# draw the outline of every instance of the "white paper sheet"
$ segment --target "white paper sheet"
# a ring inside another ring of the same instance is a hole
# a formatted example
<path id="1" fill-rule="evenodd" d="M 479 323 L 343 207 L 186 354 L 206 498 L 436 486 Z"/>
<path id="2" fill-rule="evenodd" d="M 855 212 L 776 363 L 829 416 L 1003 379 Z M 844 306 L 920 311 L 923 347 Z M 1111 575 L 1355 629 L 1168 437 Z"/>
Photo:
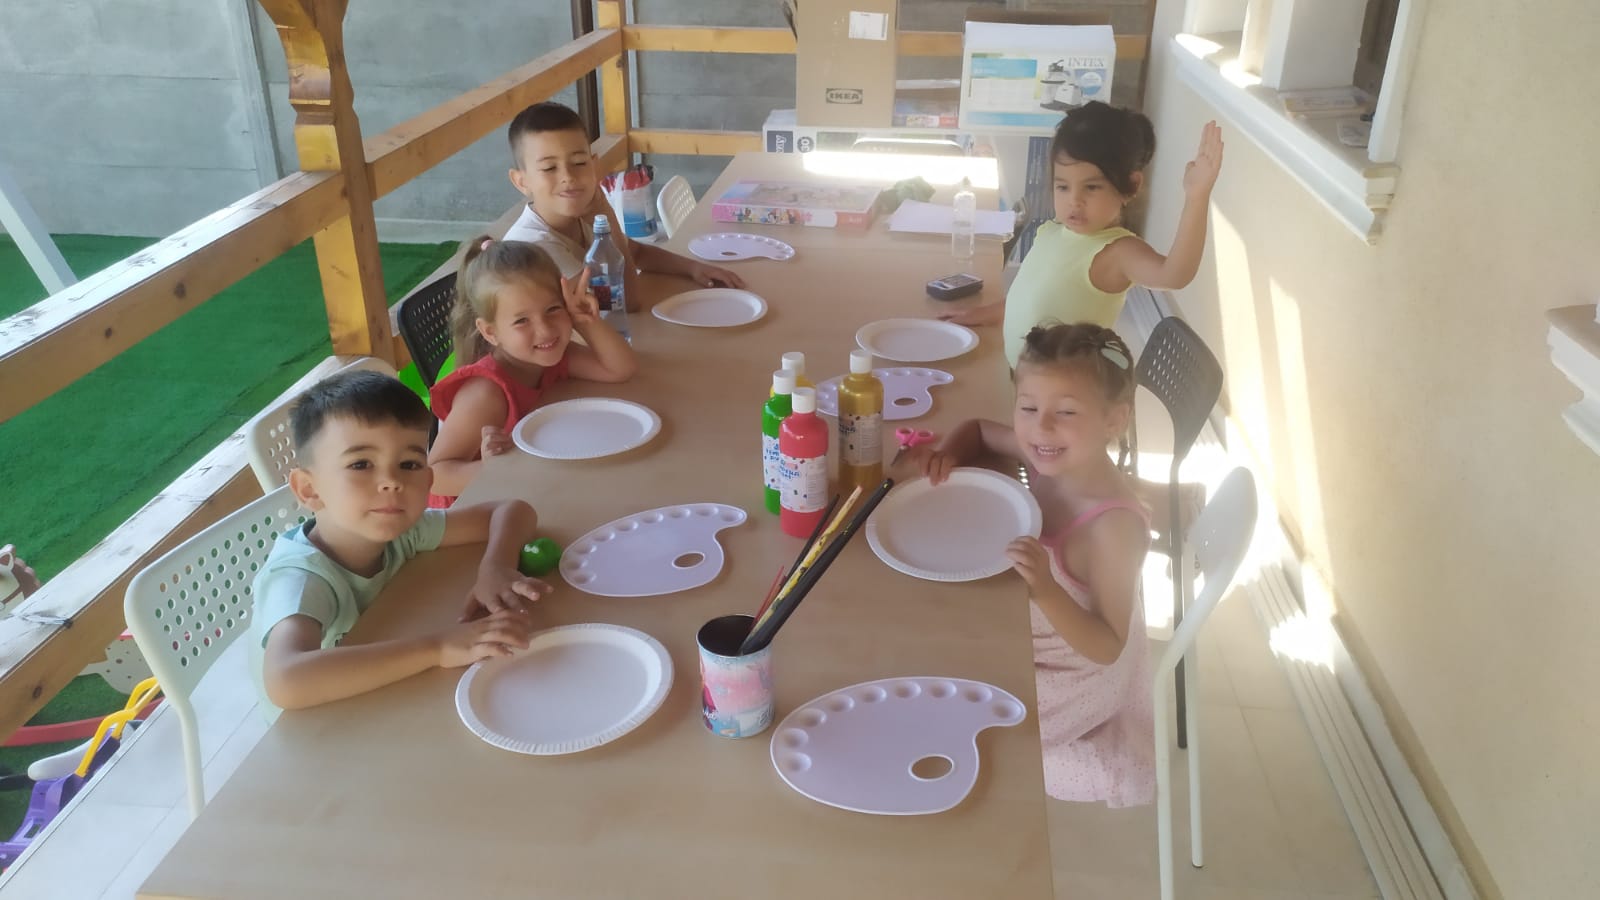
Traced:
<path id="1" fill-rule="evenodd" d="M 948 234 L 952 232 L 953 211 L 951 205 L 905 200 L 890 218 L 889 227 L 891 231 L 918 233 Z M 1012 235 L 1015 227 L 1015 213 L 1011 211 L 990 211 L 980 210 L 976 212 L 975 233 L 1008 238 Z"/>

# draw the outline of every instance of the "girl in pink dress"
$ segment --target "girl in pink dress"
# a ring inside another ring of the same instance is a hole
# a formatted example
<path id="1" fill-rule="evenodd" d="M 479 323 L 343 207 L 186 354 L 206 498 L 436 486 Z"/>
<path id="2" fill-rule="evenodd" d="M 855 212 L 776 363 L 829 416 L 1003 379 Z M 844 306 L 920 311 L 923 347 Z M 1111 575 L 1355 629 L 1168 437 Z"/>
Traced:
<path id="1" fill-rule="evenodd" d="M 611 383 L 627 381 L 637 370 L 637 360 L 628 342 L 600 318 L 595 297 L 589 292 L 587 268 L 574 279 L 564 279 L 550 257 L 535 244 L 481 237 L 472 241 L 461 265 L 451 323 L 456 356 L 463 365 L 431 388 L 431 408 L 442 425 L 428 457 L 435 477 L 430 505 L 447 507 L 477 474 L 484 457 L 508 452 L 513 446 L 509 434 L 516 423 L 541 403 L 545 391 L 569 378 Z M 584 345 L 570 342 L 574 329 L 584 339 Z"/>
<path id="2" fill-rule="evenodd" d="M 993 454 L 1020 461 L 1043 512 L 1042 538 L 1017 537 L 1006 554 L 1029 589 L 1040 725 L 1047 792 L 1060 800 L 1099 801 L 1115 807 L 1150 803 L 1154 792 L 1153 718 L 1145 622 L 1138 592 L 1139 572 L 1149 545 L 1149 519 L 1129 480 L 1108 456 L 1107 447 L 1125 433 L 1132 414 L 1134 379 L 1131 351 L 1112 330 L 1088 323 L 1034 327 L 1027 335 L 1015 374 L 1016 397 L 1012 426 L 975 419 L 956 427 L 935 451 L 925 451 L 921 467 L 935 485 L 945 480 L 952 468 Z"/>

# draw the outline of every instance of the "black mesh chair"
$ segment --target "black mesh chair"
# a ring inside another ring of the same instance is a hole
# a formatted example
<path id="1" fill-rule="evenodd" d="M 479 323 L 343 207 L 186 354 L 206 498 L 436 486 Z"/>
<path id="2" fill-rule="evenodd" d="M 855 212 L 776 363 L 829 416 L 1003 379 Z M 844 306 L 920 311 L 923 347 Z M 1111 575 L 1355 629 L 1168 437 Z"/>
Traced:
<path id="1" fill-rule="evenodd" d="M 1173 436 L 1172 456 L 1169 477 L 1169 514 L 1165 550 L 1172 562 L 1173 578 L 1174 630 L 1183 618 L 1185 569 L 1182 563 L 1183 544 L 1179 474 L 1181 465 L 1207 421 L 1219 397 L 1223 379 L 1222 367 L 1192 328 L 1179 318 L 1167 317 L 1154 328 L 1137 363 L 1136 378 L 1138 385 L 1150 391 L 1161 403 L 1171 417 Z M 1175 669 L 1178 747 L 1187 747 L 1184 664 L 1181 660 Z"/>
<path id="2" fill-rule="evenodd" d="M 436 381 L 441 368 L 453 349 L 450 328 L 451 313 L 456 297 L 456 273 L 449 273 L 411 295 L 402 302 L 398 315 L 399 331 L 425 385 L 431 387 Z"/>

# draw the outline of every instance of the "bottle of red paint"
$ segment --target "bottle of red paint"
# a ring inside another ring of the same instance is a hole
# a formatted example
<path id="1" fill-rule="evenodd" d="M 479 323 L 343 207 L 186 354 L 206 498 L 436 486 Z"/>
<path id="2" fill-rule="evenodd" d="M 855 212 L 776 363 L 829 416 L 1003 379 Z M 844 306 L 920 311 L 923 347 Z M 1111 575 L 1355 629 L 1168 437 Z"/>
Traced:
<path id="1" fill-rule="evenodd" d="M 813 532 L 826 507 L 828 495 L 827 451 L 829 442 L 829 428 L 816 414 L 816 391 L 811 388 L 796 388 L 791 397 L 792 413 L 783 420 L 779 435 L 781 508 L 780 524 L 785 534 L 806 539 Z"/>

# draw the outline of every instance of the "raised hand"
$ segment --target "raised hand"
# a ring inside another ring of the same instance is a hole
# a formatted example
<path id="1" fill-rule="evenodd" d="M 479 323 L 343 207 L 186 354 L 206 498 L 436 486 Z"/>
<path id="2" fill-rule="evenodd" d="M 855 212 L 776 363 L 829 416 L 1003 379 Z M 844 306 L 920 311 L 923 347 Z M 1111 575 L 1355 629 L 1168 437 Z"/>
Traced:
<path id="1" fill-rule="evenodd" d="M 590 269 L 586 266 L 577 276 L 570 279 L 565 277 L 561 278 L 563 301 L 575 326 L 599 321 L 599 309 L 597 299 L 590 289 Z"/>
<path id="2" fill-rule="evenodd" d="M 1223 156 L 1223 145 L 1220 128 L 1214 120 L 1204 126 L 1196 156 L 1186 167 L 1183 179 L 1183 187 L 1186 193 L 1191 195 L 1208 194 L 1217 180 Z"/>

